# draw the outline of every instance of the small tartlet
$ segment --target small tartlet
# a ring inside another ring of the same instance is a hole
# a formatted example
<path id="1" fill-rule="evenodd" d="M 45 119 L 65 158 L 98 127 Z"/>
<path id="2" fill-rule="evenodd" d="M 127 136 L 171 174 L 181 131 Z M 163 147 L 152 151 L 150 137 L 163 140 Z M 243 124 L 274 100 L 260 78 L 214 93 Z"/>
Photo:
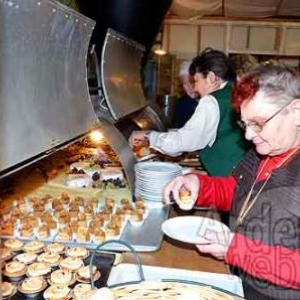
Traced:
<path id="1" fill-rule="evenodd" d="M 14 257 L 14 259 L 22 263 L 27 264 L 25 265 L 31 264 L 36 261 L 37 257 L 37 254 L 31 253 L 21 253 Z"/>
<path id="2" fill-rule="evenodd" d="M 72 272 L 68 270 L 59 269 L 52 272 L 48 281 L 49 284 L 52 285 L 60 285 L 69 286 L 74 284 L 76 280 L 73 273 Z"/>
<path id="3" fill-rule="evenodd" d="M 76 272 L 76 280 L 82 283 L 89 283 L 91 282 L 91 278 L 93 278 L 94 281 L 97 281 L 101 276 L 101 274 L 99 270 L 94 266 L 92 266 L 92 275 L 91 277 L 90 267 L 89 265 L 82 267 Z"/>
<path id="4" fill-rule="evenodd" d="M 0 261 L 2 262 L 6 261 L 10 259 L 14 256 L 14 254 L 12 250 L 12 249 L 5 247 L 3 248 L 1 248 L 0 251 Z"/>
<path id="5" fill-rule="evenodd" d="M 191 210 L 193 208 L 194 204 L 195 201 L 191 198 L 190 193 L 184 186 L 179 192 L 180 201 L 178 203 L 180 209 L 185 210 Z"/>
<path id="6" fill-rule="evenodd" d="M 86 258 L 89 256 L 89 252 L 86 248 L 82 247 L 71 247 L 66 250 L 66 254 L 68 257 L 77 258 L 85 259 Z"/>
<path id="7" fill-rule="evenodd" d="M 7 276 L 8 277 L 19 277 L 25 275 L 27 271 L 27 266 L 23 263 L 16 261 L 11 261 L 5 265 L 5 267 L 3 271 L 3 275 Z"/>
<path id="8" fill-rule="evenodd" d="M 49 264 L 51 265 L 49 266 L 57 266 L 61 260 L 63 258 L 57 253 L 47 252 L 43 252 L 45 253 L 40 254 L 37 259 L 38 262 L 43 262 Z"/>
<path id="9" fill-rule="evenodd" d="M 22 250 L 24 243 L 17 239 L 9 239 L 4 242 L 4 246 L 8 248 L 12 249 L 12 251 L 18 251 Z"/>
<path id="10" fill-rule="evenodd" d="M 76 300 L 80 300 L 88 293 L 92 291 L 92 288 L 90 284 L 82 283 L 78 283 L 80 284 L 76 284 L 75 288 L 73 290 L 73 298 Z"/>
<path id="11" fill-rule="evenodd" d="M 7 299 L 5 298 L 12 297 L 16 292 L 16 288 L 12 283 L 8 282 L 2 282 L 1 285 L 1 293 L 2 299 Z"/>
<path id="12" fill-rule="evenodd" d="M 65 246 L 63 244 L 55 242 L 55 243 L 48 244 L 46 248 L 46 251 L 48 251 L 52 253 L 63 254 L 65 250 Z"/>
<path id="13" fill-rule="evenodd" d="M 60 285 L 52 285 L 48 288 L 47 288 L 43 294 L 43 297 L 47 300 L 60 300 L 62 299 L 67 300 L 71 298 L 71 290 L 68 286 Z"/>
<path id="14" fill-rule="evenodd" d="M 45 281 L 43 277 L 31 277 L 24 279 L 20 284 L 19 282 L 18 289 L 19 291 L 24 294 L 33 294 L 42 292 L 47 286 L 47 282 Z"/>
<path id="15" fill-rule="evenodd" d="M 69 270 L 74 272 L 76 271 L 83 266 L 84 266 L 83 260 L 79 258 L 69 257 L 68 257 L 64 259 L 59 263 L 59 267 L 62 269 L 64 269 Z"/>
<path id="16" fill-rule="evenodd" d="M 48 264 L 44 262 L 36 262 L 28 266 L 27 271 L 27 275 L 30 277 L 47 276 L 51 273 L 52 270 L 50 264 Z"/>
<path id="17" fill-rule="evenodd" d="M 25 244 L 23 248 L 25 252 L 35 253 L 39 253 L 43 252 L 45 246 L 43 242 L 35 240 L 36 241 L 32 241 L 26 244 Z"/>

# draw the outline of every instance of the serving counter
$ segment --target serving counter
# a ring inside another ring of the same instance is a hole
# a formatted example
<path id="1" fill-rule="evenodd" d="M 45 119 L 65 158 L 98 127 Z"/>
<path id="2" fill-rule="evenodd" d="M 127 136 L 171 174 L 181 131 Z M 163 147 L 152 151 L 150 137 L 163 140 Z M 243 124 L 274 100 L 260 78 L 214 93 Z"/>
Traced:
<path id="1" fill-rule="evenodd" d="M 208 255 L 200 254 L 197 250 L 194 245 L 189 244 L 174 240 L 166 236 L 164 236 L 161 247 L 158 251 L 149 253 L 139 253 L 143 265 L 156 266 L 192 270 L 209 272 L 229 274 L 227 265 L 222 261 L 217 260 Z M 125 253 L 123 257 L 123 262 L 130 263 L 134 263 L 134 257 L 129 253 Z M 181 212 L 174 209 L 171 209 L 170 217 L 181 215 Z M 207 211 L 197 211 L 193 214 L 201 216 L 207 215 Z M 215 215 L 216 219 L 218 217 L 216 213 Z M 213 211 L 210 213 L 214 215 Z"/>

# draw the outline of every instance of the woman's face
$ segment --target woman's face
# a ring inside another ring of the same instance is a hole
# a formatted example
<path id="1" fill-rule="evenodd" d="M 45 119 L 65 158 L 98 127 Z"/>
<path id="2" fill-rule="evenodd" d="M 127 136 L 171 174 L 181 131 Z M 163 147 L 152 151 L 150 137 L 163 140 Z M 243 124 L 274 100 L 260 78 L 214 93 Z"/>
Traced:
<path id="1" fill-rule="evenodd" d="M 297 122 L 299 111 L 295 111 L 292 104 L 293 102 L 281 110 L 277 105 L 265 102 L 264 96 L 261 92 L 257 92 L 253 99 L 242 104 L 241 109 L 241 118 L 247 126 L 245 135 L 246 139 L 252 141 L 256 148 L 256 150 L 259 154 L 272 156 L 280 154 L 296 146 L 300 142 L 300 137 Z"/>

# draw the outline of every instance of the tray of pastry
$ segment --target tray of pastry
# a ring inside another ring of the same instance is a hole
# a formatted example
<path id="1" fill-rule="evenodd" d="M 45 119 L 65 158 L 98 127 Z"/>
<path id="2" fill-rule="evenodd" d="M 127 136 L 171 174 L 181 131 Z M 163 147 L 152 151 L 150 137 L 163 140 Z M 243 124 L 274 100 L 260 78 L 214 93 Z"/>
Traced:
<path id="1" fill-rule="evenodd" d="M 126 198 L 116 200 L 110 197 L 103 199 L 79 197 L 72 197 L 64 192 L 60 197 L 53 197 L 49 194 L 42 197 L 24 198 L 18 199 L 6 207 L 1 206 L 2 220 L 0 230 L 2 239 L 18 238 L 23 241 L 41 240 L 47 244 L 56 241 L 66 244 L 68 246 L 76 246 L 80 245 L 89 249 L 94 249 L 99 244 L 111 239 L 118 240 L 120 239 L 130 244 L 138 251 L 156 251 L 160 246 L 163 236 L 160 227 L 163 222 L 168 218 L 169 208 L 162 207 L 154 208 L 149 208 L 147 204 L 142 199 L 138 199 L 134 202 L 130 201 Z M 124 250 L 123 245 L 111 244 L 104 249 L 109 250 Z"/>
<path id="2" fill-rule="evenodd" d="M 91 288 L 91 276 L 93 276 L 95 287 L 100 288 L 106 285 L 110 273 L 116 257 L 115 253 L 100 252 L 96 253 L 93 262 L 92 272 L 90 272 L 89 265 L 91 256 L 91 252 L 87 249 L 83 247 L 67 247 L 60 243 L 52 243 L 47 245 L 41 241 L 36 241 L 25 243 L 17 239 L 12 239 L 3 242 L 1 249 L 2 291 L 2 299 L 9 299 L 13 300 L 22 299 L 53 299 L 53 297 L 59 299 L 82 299 L 83 293 L 87 293 Z"/>

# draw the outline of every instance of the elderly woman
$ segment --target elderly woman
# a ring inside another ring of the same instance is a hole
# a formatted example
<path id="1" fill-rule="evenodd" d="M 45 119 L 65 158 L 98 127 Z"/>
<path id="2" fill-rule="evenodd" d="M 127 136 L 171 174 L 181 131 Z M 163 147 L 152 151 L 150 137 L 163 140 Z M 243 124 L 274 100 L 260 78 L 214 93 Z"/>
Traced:
<path id="1" fill-rule="evenodd" d="M 129 142 L 131 146 L 138 146 L 148 138 L 150 147 L 171 156 L 177 156 L 184 152 L 189 152 L 199 150 L 199 155 L 206 170 L 210 175 L 219 176 L 227 176 L 248 148 L 246 144 L 241 131 L 236 123 L 237 117 L 230 104 L 230 99 L 232 83 L 236 78 L 234 63 L 226 54 L 220 51 L 209 48 L 193 59 L 190 69 L 190 74 L 194 76 L 195 84 L 195 89 L 201 96 L 199 103 L 193 115 L 182 128 L 175 132 L 138 131 L 134 131 L 129 138 Z"/>
<path id="2" fill-rule="evenodd" d="M 300 202 L 300 79 L 294 72 L 283 66 L 267 66 L 258 68 L 243 77 L 236 85 L 233 90 L 233 103 L 236 108 L 240 108 L 241 114 L 241 120 L 240 124 L 245 130 L 245 135 L 247 139 L 252 141 L 255 147 L 246 154 L 229 177 L 217 178 L 196 174 L 190 174 L 176 178 L 168 184 L 164 191 L 164 202 L 170 202 L 169 196 L 171 191 L 176 202 L 180 203 L 180 190 L 184 187 L 190 192 L 190 196 L 196 206 L 210 206 L 222 211 L 230 211 L 230 225 L 231 233 L 226 235 L 221 233 L 206 236 L 210 243 L 196 246 L 202 252 L 211 254 L 219 259 L 224 259 L 231 267 L 232 272 L 242 278 L 246 299 L 300 299 L 300 234 L 299 230 Z"/>

